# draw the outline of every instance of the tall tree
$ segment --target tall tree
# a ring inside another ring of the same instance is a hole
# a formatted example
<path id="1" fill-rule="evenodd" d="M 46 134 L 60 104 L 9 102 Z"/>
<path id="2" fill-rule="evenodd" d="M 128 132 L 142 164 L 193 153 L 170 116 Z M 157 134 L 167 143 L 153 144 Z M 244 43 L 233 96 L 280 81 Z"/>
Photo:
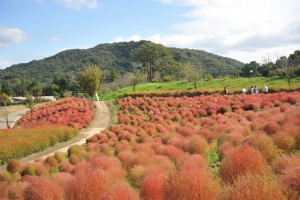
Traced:
<path id="1" fill-rule="evenodd" d="M 90 64 L 85 71 L 81 72 L 80 75 L 80 83 L 82 87 L 91 98 L 92 101 L 92 99 L 97 91 L 98 91 L 103 73 L 101 69 L 97 66 L 93 64 Z"/>
<path id="2" fill-rule="evenodd" d="M 136 87 L 136 85 L 142 81 L 142 73 L 141 72 L 137 72 L 136 74 L 135 72 L 133 79 L 132 77 L 131 82 L 133 86 L 133 90 L 135 93 Z"/>
<path id="3" fill-rule="evenodd" d="M 280 75 L 280 76 L 286 79 L 290 88 L 292 85 L 292 79 L 295 74 L 295 71 L 296 67 L 300 65 L 300 51 L 298 50 L 297 50 L 287 58 L 286 56 L 283 56 L 279 58 L 277 58 L 275 65 L 276 72 L 277 71 Z"/>
<path id="4" fill-rule="evenodd" d="M 242 76 L 245 77 L 259 76 L 260 75 L 260 71 L 259 73 L 261 67 L 260 64 L 255 61 L 251 61 L 250 63 L 245 64 L 243 68 L 242 69 Z"/>
<path id="5" fill-rule="evenodd" d="M 30 120 L 32 120 L 33 113 L 33 109 L 35 104 L 33 95 L 29 93 L 26 95 L 26 98 L 24 102 L 25 107 L 29 108 L 30 110 L 31 116 Z"/>
<path id="6" fill-rule="evenodd" d="M 3 81 L 5 82 L 2 82 L 1 91 L 1 93 L 4 93 L 8 95 L 12 95 L 13 93 L 12 89 L 10 85 L 7 81 Z"/>
<path id="7" fill-rule="evenodd" d="M 203 70 L 202 66 L 197 67 L 189 62 L 187 62 L 184 66 L 182 70 L 182 73 L 185 78 L 190 82 L 193 82 L 194 89 L 197 89 L 197 82 L 202 79 L 204 72 L 204 68 Z"/>
<path id="8" fill-rule="evenodd" d="M 152 42 L 146 42 L 139 47 L 136 52 L 132 53 L 130 56 L 131 61 L 138 64 L 142 64 L 140 66 L 142 71 L 147 71 L 148 73 L 148 81 L 151 82 L 154 76 L 154 71 L 156 70 L 161 72 L 165 70 L 168 70 L 168 68 L 176 63 L 176 62 L 173 58 L 171 53 L 170 52 L 167 48 L 160 44 L 156 44 Z"/>
<path id="9" fill-rule="evenodd" d="M 262 63 L 263 63 L 261 67 L 262 67 L 262 75 L 266 77 L 269 77 L 270 75 L 270 70 L 274 67 L 274 63 L 269 59 L 269 55 L 268 58 L 263 57 Z"/>
<path id="10" fill-rule="evenodd" d="M 7 105 L 6 105 L 9 100 L 8 94 L 7 96 L 5 93 L 1 93 L 0 97 L 0 101 L 2 105 L 3 103 L 4 107 L 2 108 L 1 104 L 0 106 L 1 112 L 3 112 L 7 126 L 8 130 L 10 128 L 9 124 L 8 115 Z"/>
<path id="11" fill-rule="evenodd" d="M 115 82 L 117 79 L 117 71 L 115 67 L 112 67 L 110 70 L 109 78 L 108 76 L 110 82 Z"/>

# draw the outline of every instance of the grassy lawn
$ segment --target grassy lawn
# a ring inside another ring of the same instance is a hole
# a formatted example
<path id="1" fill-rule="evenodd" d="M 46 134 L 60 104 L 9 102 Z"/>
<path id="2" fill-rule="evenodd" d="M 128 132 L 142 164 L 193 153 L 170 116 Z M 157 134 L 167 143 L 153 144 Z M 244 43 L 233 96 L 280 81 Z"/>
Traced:
<path id="1" fill-rule="evenodd" d="M 106 104 L 109 110 L 110 116 L 109 124 L 106 126 L 109 127 L 114 124 L 117 124 L 118 122 L 118 114 L 117 112 L 119 111 L 119 107 L 118 105 L 113 103 L 113 101 L 105 101 Z"/>
<path id="2" fill-rule="evenodd" d="M 20 110 L 26 109 L 27 108 L 23 105 L 14 105 L 10 106 L 7 106 L 7 110 L 9 114 L 12 113 L 16 112 Z M 5 107 L 0 107 L 0 118 L 3 118 L 5 115 Z"/>
<path id="3" fill-rule="evenodd" d="M 289 88 L 288 84 L 286 80 L 279 77 L 268 78 L 262 77 L 255 77 L 251 78 L 227 78 L 217 79 L 206 81 L 197 81 L 197 89 L 205 91 L 210 91 L 208 90 L 217 91 L 222 91 L 225 86 L 229 89 L 229 92 L 236 91 L 240 91 L 244 86 L 249 92 L 252 85 L 253 86 L 257 86 L 261 91 L 264 85 L 268 86 L 269 89 L 282 89 Z M 185 91 L 194 90 L 193 82 L 181 81 L 172 81 L 174 82 L 158 83 L 148 83 L 140 84 L 136 86 L 136 91 L 161 91 L 168 90 Z M 104 94 L 100 96 L 100 100 L 112 100 L 123 96 L 124 93 L 128 93 L 133 92 L 132 85 L 128 87 L 122 88 L 114 92 Z M 300 84 L 300 77 L 294 77 L 292 83 L 293 81 L 293 87 L 299 88 Z"/>

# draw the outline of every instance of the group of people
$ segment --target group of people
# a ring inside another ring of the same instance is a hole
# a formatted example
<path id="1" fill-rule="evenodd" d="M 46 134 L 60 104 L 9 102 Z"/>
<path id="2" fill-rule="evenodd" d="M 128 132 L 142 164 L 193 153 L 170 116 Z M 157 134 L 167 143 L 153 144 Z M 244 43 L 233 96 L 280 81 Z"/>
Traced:
<path id="1" fill-rule="evenodd" d="M 251 86 L 250 91 L 251 94 L 258 94 L 259 92 L 259 90 L 257 86 Z M 268 88 L 265 84 L 264 87 L 262 91 L 263 93 L 267 94 L 268 92 Z M 222 95 L 227 94 L 228 94 L 228 91 L 226 87 L 224 87 L 224 89 L 222 93 Z M 242 88 L 242 94 L 245 95 L 247 94 L 247 90 L 246 88 Z"/>
<path id="2" fill-rule="evenodd" d="M 257 86 L 251 86 L 250 93 L 253 94 L 258 94 L 259 92 L 259 90 Z M 267 94 L 268 92 L 268 88 L 265 84 L 264 87 L 262 91 L 263 93 Z M 247 94 L 247 90 L 244 88 L 242 88 L 242 94 L 246 95 Z"/>

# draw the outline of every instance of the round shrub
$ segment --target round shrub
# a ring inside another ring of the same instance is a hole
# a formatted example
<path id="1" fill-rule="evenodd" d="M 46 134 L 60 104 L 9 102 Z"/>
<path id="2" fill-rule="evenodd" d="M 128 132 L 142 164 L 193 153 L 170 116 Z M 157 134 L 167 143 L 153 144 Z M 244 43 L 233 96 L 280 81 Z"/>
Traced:
<path id="1" fill-rule="evenodd" d="M 282 180 L 285 186 L 285 187 L 290 188 L 297 193 L 297 197 L 299 200 L 300 196 L 300 166 L 296 166 L 298 167 L 293 167 L 286 170 L 284 176 L 282 176 Z"/>
<path id="2" fill-rule="evenodd" d="M 121 182 L 113 185 L 106 194 L 101 197 L 101 200 L 138 200 L 140 199 L 138 194 L 135 189 L 131 187 L 128 184 Z"/>
<path id="3" fill-rule="evenodd" d="M 76 165 L 77 164 L 81 161 L 79 157 L 77 157 L 79 156 L 75 154 L 71 154 L 69 157 L 69 160 L 70 164 Z"/>
<path id="4" fill-rule="evenodd" d="M 129 177 L 130 177 L 132 181 L 132 185 L 134 185 L 136 187 L 140 187 L 144 174 L 145 167 L 141 165 L 134 165 L 129 171 Z"/>
<path id="5" fill-rule="evenodd" d="M 141 183 L 140 191 L 140 195 L 142 199 L 148 200 L 153 199 L 162 199 L 163 195 L 163 190 L 162 190 L 164 182 L 164 179 L 163 174 L 159 173 L 160 174 L 152 174 L 144 177 Z"/>
<path id="6" fill-rule="evenodd" d="M 281 130 L 281 128 L 279 124 L 273 121 L 270 121 L 268 122 L 264 125 L 263 130 L 269 135 L 270 135 L 274 134 L 280 130 Z"/>
<path id="7" fill-rule="evenodd" d="M 61 187 L 55 182 L 51 180 L 41 177 L 35 176 L 29 181 L 29 185 L 25 188 L 24 193 L 25 200 L 26 199 L 50 199 L 63 200 L 64 193 Z"/>
<path id="8" fill-rule="evenodd" d="M 35 176 L 36 174 L 35 173 L 35 169 L 33 165 L 29 164 L 28 163 L 25 167 L 24 165 L 24 168 L 22 172 L 22 176 L 27 175 Z"/>
<path id="9" fill-rule="evenodd" d="M 82 153 L 79 145 L 72 145 L 74 146 L 70 146 L 68 150 L 68 157 L 69 157 L 73 154 L 77 155 L 81 160 L 82 156 Z"/>
<path id="10" fill-rule="evenodd" d="M 64 192 L 64 199 L 69 199 L 67 198 L 68 192 L 68 190 L 67 190 L 69 182 L 73 179 L 73 175 L 69 174 L 71 173 L 63 172 L 59 172 L 61 173 L 56 173 L 51 175 L 50 180 L 54 181 L 55 182 L 61 187 Z"/>
<path id="11" fill-rule="evenodd" d="M 6 170 L 5 170 L 1 172 L 0 175 L 0 182 L 10 183 L 12 181 L 12 177 L 11 173 Z"/>
<path id="12" fill-rule="evenodd" d="M 29 184 L 29 182 L 14 182 L 16 183 L 12 183 L 9 187 L 7 191 L 7 198 L 10 199 L 25 199 L 24 194 L 25 187 L 26 188 Z"/>
<path id="13" fill-rule="evenodd" d="M 266 161 L 262 156 L 259 151 L 256 150 L 252 148 L 248 145 L 246 145 L 234 150 L 233 150 L 229 153 L 228 153 L 222 162 L 220 166 L 220 175 L 224 181 L 232 183 L 238 176 L 248 174 L 246 173 L 253 174 L 266 174 L 270 172 L 270 169 L 267 162 Z"/>
<path id="14" fill-rule="evenodd" d="M 279 153 L 279 152 L 276 146 L 271 138 L 265 134 L 259 134 L 255 139 L 253 146 L 255 149 L 259 150 L 262 155 L 267 161 L 271 163 L 272 162 L 278 157 Z"/>
<path id="15" fill-rule="evenodd" d="M 47 176 L 49 172 L 50 168 L 45 166 L 40 166 L 35 169 L 35 173 L 38 177 L 39 176 L 47 177 Z"/>
<path id="16" fill-rule="evenodd" d="M 176 159 L 175 163 L 178 170 L 189 169 L 196 169 L 207 170 L 208 168 L 208 166 L 205 159 L 201 155 L 197 154 L 195 154 L 191 155 L 187 153 L 183 155 Z"/>
<path id="17" fill-rule="evenodd" d="M 54 156 L 58 162 L 59 163 L 60 163 L 66 159 L 66 155 L 63 153 L 59 151 L 58 151 L 54 153 Z"/>
<path id="18" fill-rule="evenodd" d="M 296 141 L 295 138 L 290 135 L 289 135 L 282 131 L 280 131 L 273 135 L 272 134 L 272 138 L 274 142 L 278 148 L 288 152 L 294 149 Z"/>
<path id="19" fill-rule="evenodd" d="M 114 178 L 108 173 L 110 172 L 106 172 L 100 169 L 95 170 L 91 170 L 86 168 L 75 172 L 77 173 L 74 174 L 74 178 L 69 181 L 67 189 L 68 193 L 67 195 L 69 200 L 70 199 L 98 199 L 103 195 L 105 195 L 114 184 L 115 182 Z"/>
<path id="20" fill-rule="evenodd" d="M 295 155 L 288 155 L 284 154 L 276 160 L 272 165 L 273 171 L 277 174 L 285 174 L 285 172 L 291 168 L 297 167 L 300 166 L 300 157 Z"/>
<path id="21" fill-rule="evenodd" d="M 205 151 L 207 147 L 208 143 L 207 145 L 207 140 L 201 136 L 195 136 L 191 138 L 188 146 L 188 152 L 191 154 L 198 154 L 205 155 Z"/>
<path id="22" fill-rule="evenodd" d="M 7 200 L 6 197 L 6 193 L 8 186 L 6 183 L 2 182 L 0 182 L 0 199 Z"/>
<path id="23" fill-rule="evenodd" d="M 173 171 L 170 175 L 168 179 L 163 186 L 163 199 L 173 200 L 184 199 L 195 199 L 200 200 L 215 199 L 219 199 L 220 189 L 218 183 L 213 180 L 209 175 L 208 172 L 200 169 L 184 169 L 180 171 Z"/>
<path id="24" fill-rule="evenodd" d="M 47 164 L 52 167 L 57 167 L 58 166 L 58 162 L 56 158 L 53 156 L 48 156 L 45 160 L 45 164 Z"/>
<path id="25" fill-rule="evenodd" d="M 231 151 L 235 149 L 233 146 L 231 142 L 227 141 L 224 142 L 223 141 L 219 147 L 218 152 L 218 154 L 221 160 L 225 158 L 227 154 L 231 152 Z"/>
<path id="26" fill-rule="evenodd" d="M 23 169 L 22 164 L 16 159 L 10 159 L 7 164 L 7 168 L 6 166 L 7 171 L 11 172 L 9 173 L 13 173 L 17 172 L 21 173 Z"/>
<path id="27" fill-rule="evenodd" d="M 279 180 L 275 177 L 269 175 L 261 174 L 260 175 L 254 174 L 247 174 L 245 175 L 238 176 L 236 180 L 234 180 L 233 184 L 229 184 L 225 185 L 223 192 L 222 190 L 221 200 L 234 200 L 241 199 L 245 200 L 264 199 L 280 200 L 285 199 L 295 199 L 290 196 L 296 196 L 291 193 L 283 188 L 283 186 Z"/>
<path id="28" fill-rule="evenodd" d="M 59 171 L 62 172 L 69 172 L 69 173 L 73 170 L 75 166 L 70 163 L 68 163 L 70 162 L 66 160 L 64 161 L 63 161 L 59 167 Z"/>

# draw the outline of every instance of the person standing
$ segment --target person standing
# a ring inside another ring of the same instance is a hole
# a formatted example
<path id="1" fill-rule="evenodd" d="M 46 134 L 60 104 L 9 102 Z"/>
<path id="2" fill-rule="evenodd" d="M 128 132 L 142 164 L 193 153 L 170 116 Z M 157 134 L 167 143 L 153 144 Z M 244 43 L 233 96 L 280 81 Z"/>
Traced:
<path id="1" fill-rule="evenodd" d="M 250 92 L 252 95 L 254 93 L 254 89 L 252 85 L 251 87 Z"/>
<path id="2" fill-rule="evenodd" d="M 259 92 L 259 90 L 256 85 L 254 88 L 254 91 L 252 91 L 256 94 L 260 93 Z"/>

